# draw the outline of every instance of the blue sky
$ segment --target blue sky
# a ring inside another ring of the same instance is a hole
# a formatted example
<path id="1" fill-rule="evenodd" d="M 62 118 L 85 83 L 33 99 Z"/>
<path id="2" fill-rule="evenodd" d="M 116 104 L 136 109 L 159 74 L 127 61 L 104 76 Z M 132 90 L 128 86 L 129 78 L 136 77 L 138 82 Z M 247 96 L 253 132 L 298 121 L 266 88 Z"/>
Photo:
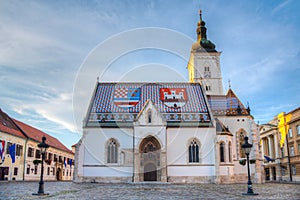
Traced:
<path id="1" fill-rule="evenodd" d="M 80 137 L 75 128 L 73 117 L 73 106 L 72 102 L 74 83 L 80 67 L 92 50 L 112 36 L 131 29 L 147 27 L 157 27 L 175 30 L 195 40 L 196 36 L 196 24 L 199 19 L 198 12 L 199 7 L 203 10 L 203 18 L 206 22 L 208 38 L 216 44 L 216 49 L 221 52 L 221 64 L 225 92 L 228 88 L 228 79 L 230 79 L 232 88 L 244 104 L 249 102 L 255 121 L 266 122 L 282 111 L 288 112 L 299 107 L 300 97 L 299 79 L 300 75 L 300 2 L 296 0 L 277 0 L 269 1 L 255 0 L 251 1 L 237 0 L 168 1 L 109 1 L 10 1 L 0 0 L 0 107 L 12 117 L 34 126 L 56 137 L 69 147 L 78 141 Z M 119 78 L 121 70 L 136 66 L 151 67 L 158 70 L 160 66 L 168 66 L 187 79 L 186 61 L 166 52 L 147 49 L 126 55 L 116 60 L 104 79 L 112 81 Z M 97 74 L 91 76 L 92 82 L 96 82 Z M 157 63 L 154 67 L 150 63 Z M 93 90 L 94 85 L 89 89 Z"/>

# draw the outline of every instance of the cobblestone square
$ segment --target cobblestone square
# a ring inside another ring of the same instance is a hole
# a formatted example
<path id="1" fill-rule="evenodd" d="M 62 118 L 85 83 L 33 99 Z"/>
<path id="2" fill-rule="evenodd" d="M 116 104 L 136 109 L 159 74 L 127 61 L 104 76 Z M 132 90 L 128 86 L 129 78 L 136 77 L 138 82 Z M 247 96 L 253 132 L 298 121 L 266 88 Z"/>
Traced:
<path id="1" fill-rule="evenodd" d="M 246 184 L 230 184 L 226 185 L 210 184 L 180 184 L 158 183 L 140 183 L 136 184 L 132 183 L 124 184 L 111 184 L 89 183 L 83 183 L 79 184 L 71 182 L 45 182 L 45 193 L 49 193 L 49 195 L 44 197 L 34 196 L 31 194 L 37 192 L 38 188 L 38 182 L 0 182 L 0 199 L 6 200 L 17 199 L 100 199 L 244 199 L 300 199 L 300 184 L 281 184 L 277 183 L 255 184 L 253 186 L 255 192 L 260 194 L 257 196 L 245 196 L 241 194 L 246 192 Z"/>

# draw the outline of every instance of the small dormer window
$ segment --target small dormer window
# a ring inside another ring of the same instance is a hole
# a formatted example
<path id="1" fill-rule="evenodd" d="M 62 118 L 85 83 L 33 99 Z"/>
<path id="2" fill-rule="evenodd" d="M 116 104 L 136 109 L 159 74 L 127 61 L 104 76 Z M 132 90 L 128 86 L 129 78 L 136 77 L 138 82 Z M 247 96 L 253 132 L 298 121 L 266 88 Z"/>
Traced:
<path id="1" fill-rule="evenodd" d="M 148 110 L 148 114 L 147 112 L 148 118 L 148 123 L 151 123 L 152 121 L 152 114 L 151 110 Z"/>

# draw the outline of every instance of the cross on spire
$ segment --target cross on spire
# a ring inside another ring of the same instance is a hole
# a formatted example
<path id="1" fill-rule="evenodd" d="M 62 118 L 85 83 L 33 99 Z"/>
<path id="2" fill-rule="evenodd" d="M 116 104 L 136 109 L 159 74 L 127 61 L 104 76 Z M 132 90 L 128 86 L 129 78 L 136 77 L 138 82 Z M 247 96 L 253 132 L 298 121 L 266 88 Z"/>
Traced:
<path id="1" fill-rule="evenodd" d="M 203 10 L 199 9 L 200 21 L 202 21 L 202 11 Z"/>

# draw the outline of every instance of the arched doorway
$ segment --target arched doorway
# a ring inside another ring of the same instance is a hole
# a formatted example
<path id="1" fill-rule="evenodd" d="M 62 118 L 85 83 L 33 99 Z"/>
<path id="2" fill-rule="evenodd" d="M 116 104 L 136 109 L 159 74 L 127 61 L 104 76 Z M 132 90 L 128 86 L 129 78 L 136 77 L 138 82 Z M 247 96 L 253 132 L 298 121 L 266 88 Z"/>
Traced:
<path id="1" fill-rule="evenodd" d="M 147 136 L 149 137 L 144 138 L 140 145 L 140 150 L 139 148 L 140 154 L 140 172 L 142 172 L 141 176 L 140 177 L 140 181 L 160 181 L 161 179 L 160 165 L 161 161 L 160 162 L 161 152 L 161 146 L 157 139 L 156 138 L 152 136 Z"/>

